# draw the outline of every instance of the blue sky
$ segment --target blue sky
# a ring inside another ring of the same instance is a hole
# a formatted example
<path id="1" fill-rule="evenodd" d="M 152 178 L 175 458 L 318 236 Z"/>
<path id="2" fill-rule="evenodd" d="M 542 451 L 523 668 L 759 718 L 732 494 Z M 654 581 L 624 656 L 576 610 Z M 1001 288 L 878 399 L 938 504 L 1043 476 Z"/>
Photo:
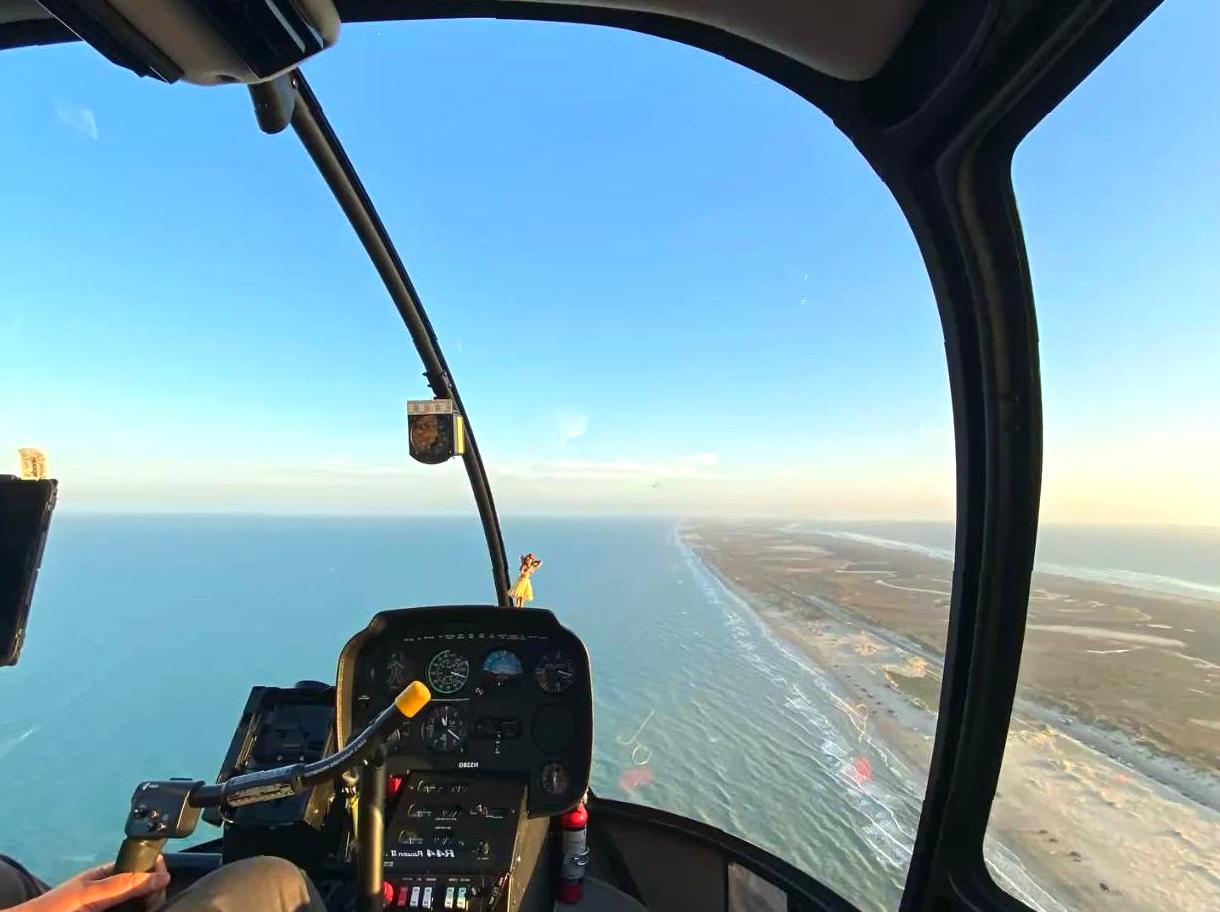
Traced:
<path id="1" fill-rule="evenodd" d="M 462 389 L 506 512 L 781 512 L 813 517 L 951 518 L 953 506 L 951 421 L 940 329 L 923 265 L 896 204 L 853 149 L 818 111 L 762 77 L 703 52 L 647 37 L 588 27 L 473 21 L 346 27 L 339 45 L 305 68 L 420 288 Z M 68 508 L 390 511 L 469 509 L 459 466 L 412 467 L 405 456 L 403 401 L 427 394 L 405 331 L 360 248 L 293 136 L 258 133 L 243 89 L 156 85 L 114 68 L 77 45 L 0 53 L 0 121 L 0 164 L 22 178 L 6 192 L 0 380 L 11 394 L 0 405 L 0 451 L 31 443 L 48 449 Z M 1208 469 L 1216 453 L 1217 275 L 1209 256 L 1219 222 L 1215 69 L 1206 38 L 1217 17 L 1206 3 L 1176 0 L 1054 115 L 1019 152 L 1015 175 L 1039 299 L 1047 389 L 1049 517 L 1220 523 L 1220 500 Z M 1172 492 L 1145 477 L 1152 458 L 1172 461 Z"/>

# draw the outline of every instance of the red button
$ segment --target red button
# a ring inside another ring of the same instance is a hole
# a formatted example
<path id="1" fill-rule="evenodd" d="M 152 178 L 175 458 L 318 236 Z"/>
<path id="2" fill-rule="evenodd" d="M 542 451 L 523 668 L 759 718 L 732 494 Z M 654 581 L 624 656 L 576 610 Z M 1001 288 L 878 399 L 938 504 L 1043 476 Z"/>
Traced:
<path id="1" fill-rule="evenodd" d="M 408 898 L 409 885 L 404 884 L 400 886 L 397 901 L 397 906 L 402 907 L 406 906 Z"/>
<path id="2" fill-rule="evenodd" d="M 383 883 L 383 887 L 382 892 L 384 900 L 387 904 L 392 903 L 394 899 L 394 885 L 387 881 Z"/>
<path id="3" fill-rule="evenodd" d="M 404 779 L 403 775 L 389 775 L 387 785 L 388 796 L 393 797 L 398 794 L 402 787 Z"/>

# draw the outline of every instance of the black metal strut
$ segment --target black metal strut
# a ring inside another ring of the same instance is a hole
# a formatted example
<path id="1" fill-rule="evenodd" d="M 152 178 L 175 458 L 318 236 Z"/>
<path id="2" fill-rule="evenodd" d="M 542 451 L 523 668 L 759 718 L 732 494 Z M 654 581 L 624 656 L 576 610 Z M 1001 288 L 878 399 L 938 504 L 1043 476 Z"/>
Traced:
<path id="1" fill-rule="evenodd" d="M 431 324 L 409 276 L 365 188 L 302 73 L 298 70 L 265 84 L 250 86 L 259 126 L 267 133 L 279 132 L 291 124 L 365 248 L 409 332 L 422 363 L 427 381 L 435 396 L 452 399 L 466 420 L 464 463 L 483 528 L 491 562 L 497 603 L 510 608 L 508 568 L 504 543 L 490 487 L 473 430 Z"/>

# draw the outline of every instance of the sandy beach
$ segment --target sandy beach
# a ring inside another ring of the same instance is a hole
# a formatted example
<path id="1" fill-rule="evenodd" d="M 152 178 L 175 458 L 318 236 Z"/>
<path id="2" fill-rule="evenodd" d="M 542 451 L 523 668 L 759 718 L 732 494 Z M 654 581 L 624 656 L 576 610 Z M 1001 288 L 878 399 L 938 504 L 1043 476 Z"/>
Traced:
<path id="1" fill-rule="evenodd" d="M 987 861 L 998 881 L 1044 912 L 1059 910 L 1212 910 L 1220 900 L 1220 606 L 1203 598 L 1142 590 L 1063 575 L 1036 573 L 1017 705 L 991 821 Z M 755 525 L 698 523 L 684 528 L 681 538 L 721 581 L 750 604 L 772 631 L 833 677 L 847 696 L 841 709 L 870 741 L 897 753 L 921 789 L 931 754 L 949 602 L 951 562 L 928 551 L 888 547 L 859 537 Z"/>

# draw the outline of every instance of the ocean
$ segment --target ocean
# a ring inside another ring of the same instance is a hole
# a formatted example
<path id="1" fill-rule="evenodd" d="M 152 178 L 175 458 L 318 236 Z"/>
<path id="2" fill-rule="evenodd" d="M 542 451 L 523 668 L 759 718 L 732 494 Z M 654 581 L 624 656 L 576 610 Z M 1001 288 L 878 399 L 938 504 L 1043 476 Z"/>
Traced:
<path id="1" fill-rule="evenodd" d="M 21 664 L 0 671 L 0 777 L 4 791 L 0 847 L 52 881 L 114 855 L 131 790 L 143 777 L 214 777 L 250 687 L 333 677 L 339 649 L 377 610 L 418 604 L 481 603 L 490 598 L 490 580 L 479 524 L 472 519 L 223 516 L 95 516 L 60 514 L 54 521 Z M 675 522 L 661 519 L 506 519 L 510 556 L 531 549 L 546 561 L 535 580 L 536 606 L 548 607 L 586 641 L 592 658 L 596 705 L 595 792 L 672 810 L 733 832 L 785 857 L 869 912 L 896 908 L 922 801 L 923 776 L 876 745 L 864 745 L 826 675 L 769 633 L 749 607 L 725 589 L 680 543 Z M 1066 529 L 1047 537 L 1039 559 L 1089 572 L 1123 571 L 1176 584 L 1216 586 L 1220 534 L 1213 531 Z M 952 547 L 952 528 L 926 524 L 821 526 L 928 549 Z M 216 835 L 202 824 L 199 839 Z"/>

